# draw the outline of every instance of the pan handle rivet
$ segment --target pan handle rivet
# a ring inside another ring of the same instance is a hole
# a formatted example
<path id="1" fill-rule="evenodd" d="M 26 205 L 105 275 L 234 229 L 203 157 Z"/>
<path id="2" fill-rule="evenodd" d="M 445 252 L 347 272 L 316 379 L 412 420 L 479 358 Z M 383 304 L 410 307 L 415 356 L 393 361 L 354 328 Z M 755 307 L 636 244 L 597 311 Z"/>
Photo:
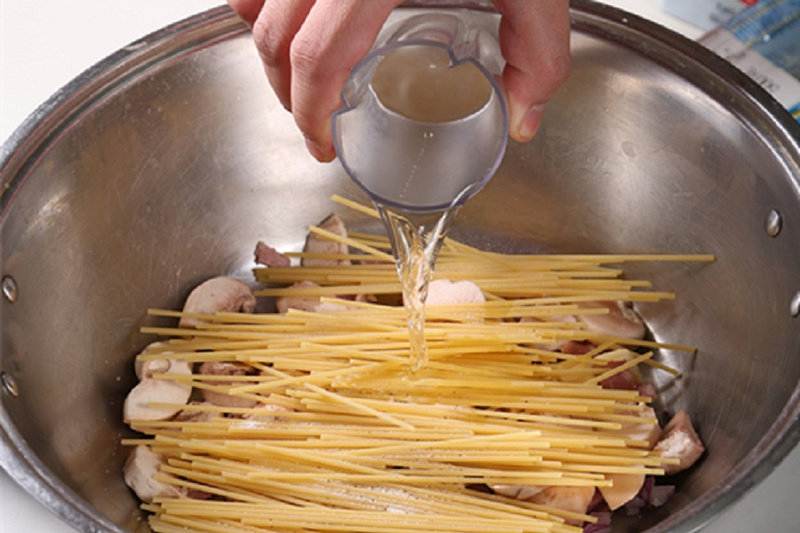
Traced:
<path id="1" fill-rule="evenodd" d="M 775 209 L 771 209 L 768 213 L 766 217 L 765 224 L 767 234 L 771 237 L 776 237 L 780 232 L 782 228 L 782 216 L 779 211 Z"/>
<path id="2" fill-rule="evenodd" d="M 3 276 L 1 284 L 3 296 L 10 302 L 12 303 L 16 301 L 18 296 L 18 286 L 16 280 L 12 277 L 8 275 Z"/>
<path id="3" fill-rule="evenodd" d="M 796 317 L 800 316 L 800 290 L 798 290 L 793 296 L 790 303 L 790 313 L 792 317 Z"/>
<path id="4" fill-rule="evenodd" d="M 19 393 L 18 387 L 13 377 L 9 374 L 5 372 L 0 372 L 0 382 L 2 383 L 2 387 L 5 392 L 14 397 L 18 397 Z"/>

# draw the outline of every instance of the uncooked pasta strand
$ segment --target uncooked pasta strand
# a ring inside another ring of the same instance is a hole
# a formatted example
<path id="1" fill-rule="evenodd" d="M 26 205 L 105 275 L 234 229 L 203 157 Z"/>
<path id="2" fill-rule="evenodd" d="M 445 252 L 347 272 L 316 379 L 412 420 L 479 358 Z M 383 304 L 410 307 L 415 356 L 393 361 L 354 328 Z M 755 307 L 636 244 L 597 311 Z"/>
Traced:
<path id="1" fill-rule="evenodd" d="M 166 318 L 195 317 L 203 322 L 194 328 L 143 326 L 142 333 L 172 337 L 165 346 L 139 356 L 142 361 L 171 357 L 192 363 L 232 361 L 248 367 L 248 375 L 234 376 L 153 374 L 152 378 L 190 383 L 199 394 L 214 392 L 257 403 L 252 407 L 151 403 L 152 408 L 182 409 L 187 420 L 131 421 L 147 438 L 124 439 L 125 446 L 147 446 L 167 459 L 158 480 L 194 491 L 204 491 L 226 501 L 161 498 L 147 505 L 153 531 L 264 531 L 270 529 L 390 532 L 399 531 L 581 531 L 563 520 L 592 521 L 590 517 L 466 489 L 466 484 L 530 484 L 560 486 L 610 486 L 609 473 L 659 475 L 672 460 L 650 453 L 645 442 L 633 439 L 622 427 L 655 422 L 642 416 L 648 400 L 635 391 L 604 389 L 598 383 L 641 364 L 679 373 L 652 359 L 656 352 L 635 355 L 614 367 L 596 356 L 614 348 L 694 350 L 689 347 L 646 340 L 623 339 L 595 333 L 584 322 L 563 318 L 608 313 L 607 308 L 584 306 L 595 301 L 653 302 L 675 298 L 674 293 L 655 290 L 647 279 L 626 279 L 620 264 L 629 261 L 711 261 L 709 255 L 513 255 L 486 252 L 447 238 L 440 255 L 437 278 L 474 281 L 483 292 L 487 302 L 429 307 L 425 326 L 431 364 L 412 378 L 407 372 L 408 332 L 403 309 L 386 303 L 399 301 L 399 287 L 387 237 L 355 232 L 344 238 L 313 226 L 310 232 L 358 251 L 344 254 L 289 253 L 292 258 L 346 259 L 352 263 L 321 267 L 255 268 L 257 279 L 275 285 L 314 280 L 318 288 L 267 286 L 257 295 L 317 297 L 330 311 L 258 315 L 224 312 L 211 315 L 152 309 L 149 315 Z M 563 353 L 557 347 L 570 340 L 593 342 L 596 346 L 583 355 Z M 336 200 L 370 217 L 376 211 L 343 199 Z M 350 301 L 357 294 L 376 295 L 375 302 Z M 385 512 L 390 508 L 402 509 L 402 515 Z"/>
<path id="2" fill-rule="evenodd" d="M 353 239 L 341 236 L 327 230 L 314 226 L 309 226 L 309 232 L 317 234 L 327 239 L 337 242 L 342 243 L 354 248 L 362 251 L 380 260 L 393 262 L 394 258 L 391 255 L 361 243 Z"/>

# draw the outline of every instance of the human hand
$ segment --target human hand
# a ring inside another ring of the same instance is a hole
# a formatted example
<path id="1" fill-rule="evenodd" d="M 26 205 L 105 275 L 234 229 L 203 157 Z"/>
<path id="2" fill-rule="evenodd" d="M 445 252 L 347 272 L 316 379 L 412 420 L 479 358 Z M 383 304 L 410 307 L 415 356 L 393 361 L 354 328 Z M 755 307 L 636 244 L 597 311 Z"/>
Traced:
<path id="1" fill-rule="evenodd" d="M 229 4 L 253 30 L 253 37 L 271 85 L 284 107 L 291 111 L 311 154 L 320 161 L 330 161 L 335 158 L 330 125 L 331 114 L 342 105 L 340 93 L 353 67 L 369 50 L 390 13 L 403 0 L 228 0 Z M 539 128 L 545 103 L 568 76 L 571 68 L 569 10 L 569 0 L 491 0 L 502 16 L 499 31 L 500 48 L 506 61 L 503 78 L 508 106 L 511 138 L 523 142 L 530 140 Z"/>

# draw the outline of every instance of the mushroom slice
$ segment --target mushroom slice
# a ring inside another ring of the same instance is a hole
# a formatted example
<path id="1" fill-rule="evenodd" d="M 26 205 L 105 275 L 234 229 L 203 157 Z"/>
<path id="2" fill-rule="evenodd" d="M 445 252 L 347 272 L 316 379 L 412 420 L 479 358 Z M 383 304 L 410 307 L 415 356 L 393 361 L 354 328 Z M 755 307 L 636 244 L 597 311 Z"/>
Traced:
<path id="1" fill-rule="evenodd" d="M 171 419 L 174 421 L 197 422 L 207 422 L 213 419 L 216 415 L 215 412 L 196 409 L 182 409 Z M 209 406 L 214 405 L 209 402 L 203 402 L 193 401 L 186 404 L 189 406 Z"/>
<path id="2" fill-rule="evenodd" d="M 176 414 L 181 408 L 157 407 L 150 406 L 153 403 L 164 403 L 178 405 L 184 405 L 188 402 L 192 389 L 191 384 L 170 379 L 147 377 L 157 373 L 191 375 L 191 369 L 187 361 L 174 359 L 159 359 L 145 362 L 142 368 L 142 375 L 146 376 L 129 393 L 124 402 L 123 409 L 123 418 L 126 423 L 137 420 L 165 420 Z"/>
<path id="3" fill-rule="evenodd" d="M 595 493 L 595 487 L 591 486 L 549 486 L 527 499 L 531 502 L 567 511 L 579 513 L 585 513 L 593 500 Z"/>
<path id="4" fill-rule="evenodd" d="M 140 445 L 134 448 L 124 464 L 123 471 L 125 483 L 130 487 L 143 502 L 150 503 L 157 497 L 177 497 L 182 495 L 183 491 L 180 487 L 154 479 L 160 471 L 160 466 L 163 461 L 163 456 L 154 452 L 147 446 Z"/>
<path id="5" fill-rule="evenodd" d="M 496 493 L 505 496 L 521 500 L 528 500 L 546 488 L 545 486 L 529 485 L 490 485 L 490 488 Z"/>
<path id="6" fill-rule="evenodd" d="M 140 353 L 139 355 L 156 353 L 170 354 L 175 352 L 165 350 L 169 345 L 168 343 L 161 341 L 155 341 L 146 346 Z M 143 369 L 148 361 L 138 359 L 138 356 L 134 363 L 136 376 L 139 380 L 143 379 Z M 165 370 L 150 366 L 151 373 L 163 373 Z"/>
<path id="7" fill-rule="evenodd" d="M 142 361 L 140 368 L 140 379 L 144 380 L 151 378 L 157 374 L 167 374 L 190 375 L 192 372 L 190 363 L 182 359 L 153 359 Z M 171 352 L 162 352 L 166 354 Z"/>
<path id="8" fill-rule="evenodd" d="M 617 473 L 615 474 L 605 474 L 605 478 L 611 480 L 613 484 L 612 486 L 602 486 L 598 488 L 611 511 L 615 510 L 634 498 L 639 492 L 645 481 L 645 474 L 627 474 Z"/>
<path id="9" fill-rule="evenodd" d="M 316 312 L 320 305 L 320 300 L 319 296 L 283 296 L 276 299 L 275 303 L 278 313 L 285 313 L 290 309 L 294 309 L 312 312 Z M 313 288 L 320 286 L 314 282 L 306 280 L 292 284 L 289 288 Z"/>
<path id="10" fill-rule="evenodd" d="M 310 232 L 307 236 L 303 251 L 310 254 L 331 255 L 345 255 L 349 253 L 349 249 L 347 244 L 328 239 L 315 233 Z M 332 214 L 321 222 L 318 227 L 341 237 L 347 237 L 347 231 L 344 223 L 337 215 Z M 351 261 L 346 259 L 304 257 L 301 261 L 302 266 L 326 266 L 349 265 Z"/>
<path id="11" fill-rule="evenodd" d="M 595 488 L 590 486 L 548 486 L 526 485 L 491 485 L 490 487 L 495 493 L 521 500 L 527 501 L 570 512 L 586 513 L 592 503 L 595 495 Z"/>
<path id="12" fill-rule="evenodd" d="M 254 253 L 256 263 L 270 267 L 289 267 L 291 263 L 290 259 L 286 255 L 282 254 L 272 247 L 262 241 L 258 241 Z"/>
<path id="13" fill-rule="evenodd" d="M 642 339 L 645 334 L 645 327 L 644 323 L 637 313 L 624 302 L 608 301 L 592 302 L 580 303 L 578 307 L 587 308 L 600 308 L 604 307 L 608 309 L 608 314 L 577 314 L 578 319 L 583 322 L 592 330 L 602 334 L 617 337 L 633 339 Z"/>
<path id="14" fill-rule="evenodd" d="M 662 430 L 658 423 L 650 423 L 646 421 L 640 422 L 628 422 L 622 423 L 621 432 L 625 434 L 629 439 L 637 441 L 644 441 L 648 443 L 648 449 L 652 449 L 658 441 L 662 434 Z M 645 406 L 643 410 L 639 413 L 640 417 L 644 419 L 657 419 L 656 414 L 653 408 L 649 406 Z"/>
<path id="15" fill-rule="evenodd" d="M 256 305 L 256 299 L 251 289 L 243 282 L 234 278 L 221 276 L 209 279 L 197 286 L 189 295 L 184 305 L 183 313 L 212 314 L 223 311 L 238 312 L 252 312 Z M 182 317 L 179 322 L 179 327 L 186 328 L 196 327 L 204 321 L 191 317 Z"/>
<path id="16" fill-rule="evenodd" d="M 278 297 L 275 301 L 276 310 L 280 313 L 286 313 L 290 309 L 296 309 L 302 311 L 321 313 L 335 312 L 346 310 L 352 307 L 345 304 L 341 304 L 329 302 L 321 302 L 319 296 L 315 295 L 307 296 L 286 296 Z M 321 286 L 311 281 L 305 280 L 293 284 L 288 288 L 316 288 Z M 345 296 L 339 296 L 342 300 L 359 301 L 369 301 L 369 296 L 358 295 L 354 297 Z"/>
<path id="17" fill-rule="evenodd" d="M 199 374 L 222 376 L 235 376 L 254 375 L 259 372 L 247 364 L 235 362 L 222 362 L 210 361 L 202 364 L 199 369 Z M 249 408 L 259 404 L 256 400 L 237 396 L 221 392 L 203 389 L 202 394 L 204 400 L 214 405 L 226 407 L 242 407 Z M 231 385 L 235 382 L 226 379 L 205 381 L 208 385 L 221 386 L 226 386 Z"/>
<path id="18" fill-rule="evenodd" d="M 676 458 L 680 460 L 679 464 L 664 465 L 665 474 L 671 475 L 687 469 L 698 460 L 705 450 L 704 446 L 692 425 L 689 414 L 680 409 L 667 424 L 660 439 L 654 447 L 654 451 L 660 452 L 663 457 Z"/>

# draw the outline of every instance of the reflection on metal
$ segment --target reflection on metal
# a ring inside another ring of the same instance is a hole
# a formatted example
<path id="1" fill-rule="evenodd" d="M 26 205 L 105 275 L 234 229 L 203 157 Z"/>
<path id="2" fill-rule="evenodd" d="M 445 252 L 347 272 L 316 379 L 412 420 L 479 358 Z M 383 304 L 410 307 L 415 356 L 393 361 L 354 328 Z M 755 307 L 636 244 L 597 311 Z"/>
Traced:
<path id="1" fill-rule="evenodd" d="M 11 375 L 3 371 L 4 372 L 0 372 L 0 383 L 2 386 L 2 388 L 5 392 L 13 397 L 17 397 L 19 394 L 19 390 L 15 380 Z"/>
<path id="2" fill-rule="evenodd" d="M 8 301 L 12 303 L 16 301 L 18 296 L 18 287 L 16 281 L 13 277 L 7 275 L 2 278 L 1 287 L 2 285 L 2 294 Z"/>
<path id="3" fill-rule="evenodd" d="M 766 219 L 766 228 L 767 234 L 771 237 L 776 237 L 780 232 L 782 228 L 782 217 L 779 211 L 772 209 L 768 212 Z"/>

